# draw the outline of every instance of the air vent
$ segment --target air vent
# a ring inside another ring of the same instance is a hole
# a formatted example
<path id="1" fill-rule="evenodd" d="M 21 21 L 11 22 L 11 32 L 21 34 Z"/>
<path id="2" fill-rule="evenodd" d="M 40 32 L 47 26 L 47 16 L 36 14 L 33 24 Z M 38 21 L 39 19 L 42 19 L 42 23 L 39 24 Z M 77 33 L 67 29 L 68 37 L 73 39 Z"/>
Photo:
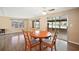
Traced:
<path id="1" fill-rule="evenodd" d="M 51 10 L 47 10 L 50 11 L 54 11 L 56 9 L 49 9 Z"/>

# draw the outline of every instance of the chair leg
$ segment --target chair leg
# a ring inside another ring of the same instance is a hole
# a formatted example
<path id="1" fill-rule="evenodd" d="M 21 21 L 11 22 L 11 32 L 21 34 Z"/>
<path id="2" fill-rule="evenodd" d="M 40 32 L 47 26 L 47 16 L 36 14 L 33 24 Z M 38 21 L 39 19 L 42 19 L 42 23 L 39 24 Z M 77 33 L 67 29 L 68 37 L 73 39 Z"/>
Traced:
<path id="1" fill-rule="evenodd" d="M 25 46 L 25 50 L 26 52 L 26 48 Z"/>
<path id="2" fill-rule="evenodd" d="M 53 48 L 51 48 L 51 51 L 53 51 Z"/>
<path id="3" fill-rule="evenodd" d="M 30 52 L 32 50 L 30 47 Z"/>
<path id="4" fill-rule="evenodd" d="M 25 45 L 25 50 L 26 52 L 27 48 Z"/>
<path id="5" fill-rule="evenodd" d="M 56 45 L 54 47 L 56 52 Z"/>

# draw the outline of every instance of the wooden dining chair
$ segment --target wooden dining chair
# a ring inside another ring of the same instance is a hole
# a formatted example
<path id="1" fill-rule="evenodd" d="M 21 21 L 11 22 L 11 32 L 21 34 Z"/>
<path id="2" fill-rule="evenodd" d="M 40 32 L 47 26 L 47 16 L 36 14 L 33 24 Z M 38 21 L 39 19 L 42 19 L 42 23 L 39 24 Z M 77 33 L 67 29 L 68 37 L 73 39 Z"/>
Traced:
<path id="1" fill-rule="evenodd" d="M 55 51 L 56 51 L 56 42 L 57 36 L 55 32 L 54 36 L 51 36 L 51 41 L 50 39 L 46 39 L 42 40 L 42 45 L 47 47 L 51 48 L 51 52 L 52 51 L 54 47 Z"/>
<path id="2" fill-rule="evenodd" d="M 38 45 L 40 45 L 40 42 L 38 40 L 32 39 L 31 35 L 30 34 L 32 33 L 24 31 L 23 30 L 23 34 L 25 39 L 25 50 L 29 49 L 31 52 L 32 48 L 33 48 L 37 46 Z"/>

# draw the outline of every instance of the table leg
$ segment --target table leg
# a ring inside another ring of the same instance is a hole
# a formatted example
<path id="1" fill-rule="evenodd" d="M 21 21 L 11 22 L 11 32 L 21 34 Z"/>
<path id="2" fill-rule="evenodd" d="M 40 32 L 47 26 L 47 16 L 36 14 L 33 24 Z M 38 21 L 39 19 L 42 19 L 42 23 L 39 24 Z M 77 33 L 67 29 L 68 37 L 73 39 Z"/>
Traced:
<path id="1" fill-rule="evenodd" d="M 41 38 L 40 40 L 40 52 L 41 50 Z"/>

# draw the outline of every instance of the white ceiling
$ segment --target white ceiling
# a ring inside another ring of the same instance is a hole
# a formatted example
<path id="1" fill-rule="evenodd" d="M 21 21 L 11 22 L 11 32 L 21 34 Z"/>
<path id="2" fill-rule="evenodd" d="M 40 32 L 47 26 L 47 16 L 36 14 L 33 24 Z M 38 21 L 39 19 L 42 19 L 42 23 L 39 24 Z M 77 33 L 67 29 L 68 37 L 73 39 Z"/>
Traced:
<path id="1" fill-rule="evenodd" d="M 44 10 L 44 7 L 0 7 L 0 16 L 8 16 L 12 17 L 25 18 L 29 18 L 42 15 L 42 11 Z M 71 8 L 67 7 L 45 7 L 45 9 L 46 11 L 50 9 L 56 9 L 50 13 L 53 13 L 58 12 L 66 10 L 73 9 L 75 7 L 69 7 Z"/>

